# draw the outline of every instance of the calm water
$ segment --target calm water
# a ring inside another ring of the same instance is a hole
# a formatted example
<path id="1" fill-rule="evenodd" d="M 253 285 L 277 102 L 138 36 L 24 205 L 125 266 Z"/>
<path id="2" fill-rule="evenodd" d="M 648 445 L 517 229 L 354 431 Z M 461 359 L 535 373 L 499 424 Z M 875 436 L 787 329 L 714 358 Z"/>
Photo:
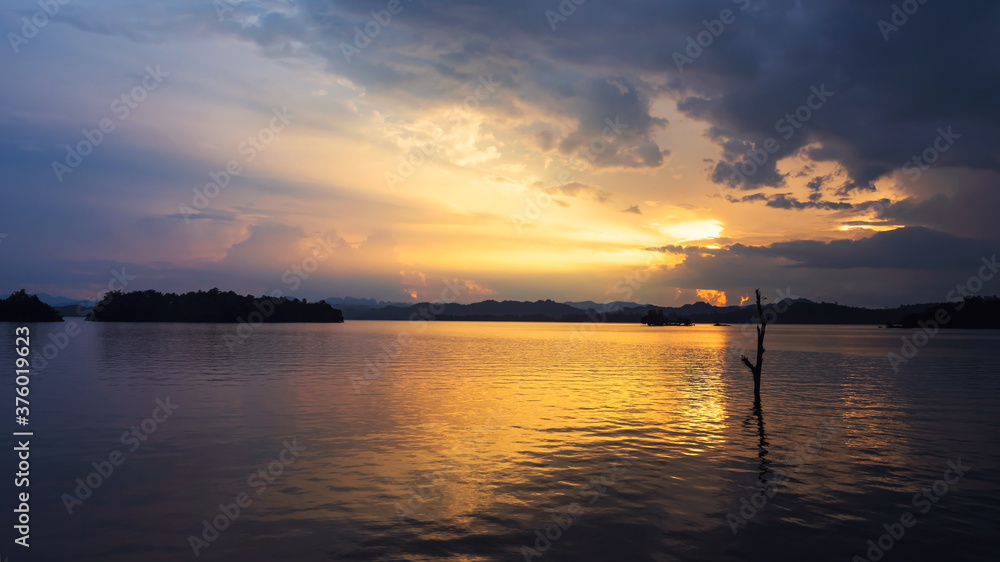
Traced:
<path id="1" fill-rule="evenodd" d="M 760 417 L 753 412 L 751 375 L 726 352 L 735 344 L 754 345 L 739 327 L 647 328 L 642 326 L 496 323 L 450 323 L 352 322 L 342 325 L 274 325 L 259 327 L 231 352 L 223 339 L 236 335 L 232 325 L 94 324 L 70 319 L 82 329 L 31 383 L 31 557 L 8 541 L 0 552 L 14 560 L 144 561 L 195 560 L 189 536 L 205 540 L 197 560 L 663 560 L 696 561 L 852 560 L 909 511 L 914 515 L 882 560 L 996 560 L 993 536 L 1000 525 L 1000 379 L 1000 332 L 940 333 L 896 374 L 885 355 L 900 348 L 903 332 L 864 327 L 772 326 L 768 332 Z M 69 515 L 64 502 L 117 449 L 123 458 Z M 11 365 L 14 325 L 4 324 L 0 360 Z M 36 351 L 63 325 L 32 325 Z M 967 468 L 946 487 L 932 488 L 958 459 Z M 167 400 L 177 408 L 153 427 L 154 407 Z M 232 520 L 219 509 L 242 498 L 249 501 Z M 215 519 L 224 530 L 207 532 L 202 521 Z M 146 440 L 125 436 L 134 425 Z M 927 488 L 930 499 L 912 497 Z"/>

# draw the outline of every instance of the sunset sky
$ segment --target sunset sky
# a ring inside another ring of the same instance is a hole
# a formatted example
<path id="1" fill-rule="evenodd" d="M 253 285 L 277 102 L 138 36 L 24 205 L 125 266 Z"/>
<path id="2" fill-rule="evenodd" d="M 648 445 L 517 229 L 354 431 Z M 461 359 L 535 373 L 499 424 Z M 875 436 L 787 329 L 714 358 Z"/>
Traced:
<path id="1" fill-rule="evenodd" d="M 498 2 L 380 0 L 312 1 L 130 0 L 15 2 L 1 7 L 0 118 L 0 294 L 18 289 L 92 299 L 119 275 L 134 289 L 185 291 L 216 287 L 257 294 L 274 289 L 309 299 L 342 296 L 408 301 L 439 298 L 445 278 L 462 288 L 460 300 L 626 300 L 670 306 L 700 301 L 735 304 L 755 289 L 789 288 L 795 296 L 869 307 L 938 300 L 979 271 L 1000 245 L 1000 104 L 999 3 L 927 1 L 909 15 L 885 1 L 740 0 L 644 2 L 513 0 Z M 981 293 L 997 294 L 996 281 L 986 283 Z M 318 266 L 308 277 L 286 272 Z"/>

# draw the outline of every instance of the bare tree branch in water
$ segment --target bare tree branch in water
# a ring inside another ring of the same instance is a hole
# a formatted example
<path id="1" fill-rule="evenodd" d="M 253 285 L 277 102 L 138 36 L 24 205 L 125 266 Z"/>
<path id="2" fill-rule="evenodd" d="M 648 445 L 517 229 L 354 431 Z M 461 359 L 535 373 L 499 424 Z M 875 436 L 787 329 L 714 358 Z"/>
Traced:
<path id="1" fill-rule="evenodd" d="M 760 291 L 759 287 L 756 291 L 756 305 L 761 324 L 757 328 L 757 341 L 756 364 L 752 364 L 746 355 L 741 355 L 741 360 L 750 370 L 753 375 L 754 385 L 755 402 L 759 405 L 760 399 L 760 381 L 763 355 L 765 350 L 763 344 L 767 322 L 762 308 Z"/>

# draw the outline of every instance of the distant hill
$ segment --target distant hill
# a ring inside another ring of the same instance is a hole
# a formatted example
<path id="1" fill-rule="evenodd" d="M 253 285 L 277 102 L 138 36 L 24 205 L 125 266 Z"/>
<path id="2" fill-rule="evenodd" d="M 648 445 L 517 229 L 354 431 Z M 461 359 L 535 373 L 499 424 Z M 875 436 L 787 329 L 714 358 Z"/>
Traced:
<path id="1" fill-rule="evenodd" d="M 72 305 L 74 306 L 81 303 L 90 306 L 97 303 L 93 300 L 77 299 L 61 296 L 54 296 L 43 293 L 38 293 L 36 296 L 43 302 L 54 307 L 63 307 Z"/>
<path id="2" fill-rule="evenodd" d="M 583 310 L 593 309 L 598 310 L 602 308 L 605 304 L 592 301 L 576 301 L 578 302 L 568 301 L 563 303 L 574 307 Z M 608 304 L 608 306 L 613 306 L 618 309 L 631 308 L 642 306 L 644 306 L 637 303 L 620 301 L 615 301 Z M 645 305 L 649 307 L 653 305 Z"/>
<path id="3" fill-rule="evenodd" d="M 53 306 L 63 317 L 86 317 L 93 305 L 85 303 L 77 304 L 59 306 Z"/>
<path id="4" fill-rule="evenodd" d="M 82 317 L 86 316 L 88 310 L 98 302 L 94 300 L 77 299 L 61 296 L 54 296 L 44 293 L 37 293 L 36 295 L 40 301 L 51 306 L 64 317 Z"/>
<path id="5" fill-rule="evenodd" d="M 601 311 L 608 310 L 599 321 L 618 322 L 636 322 L 651 310 L 661 310 L 668 314 L 685 316 L 714 314 L 715 308 L 705 303 L 696 303 L 676 308 L 660 307 L 630 303 L 611 303 L 607 306 L 598 304 L 588 309 L 581 308 L 579 303 L 561 303 L 550 300 L 528 301 L 505 301 L 488 300 L 477 303 L 469 304 L 440 304 L 422 303 L 406 306 L 389 306 L 379 309 L 345 311 L 345 317 L 349 319 L 372 320 L 406 320 L 412 317 L 419 318 L 439 312 L 433 316 L 440 320 L 539 321 L 587 322 L 602 316 Z M 624 308 L 620 305 L 633 305 Z"/>
<path id="6" fill-rule="evenodd" d="M 4 299 L 0 299 L 0 321 L 11 322 L 63 322 L 63 317 L 54 308 L 40 300 L 37 295 L 29 295 L 22 289 Z"/>
<path id="7" fill-rule="evenodd" d="M 434 319 L 444 321 L 454 320 L 477 321 L 640 323 L 646 317 L 677 318 L 699 324 L 727 323 L 736 324 L 756 321 L 757 312 L 754 306 L 733 306 L 717 307 L 701 302 L 675 307 L 661 307 L 628 303 L 611 303 L 607 306 L 596 303 L 586 310 L 580 307 L 588 302 L 560 303 L 549 300 L 532 302 L 489 300 L 471 304 L 442 304 L 433 309 L 431 303 L 422 303 L 406 306 L 388 306 L 378 309 L 345 311 L 345 318 L 363 320 L 404 320 L 430 317 L 435 312 Z M 764 306 L 765 310 L 782 307 L 775 323 L 786 324 L 845 324 L 882 325 L 897 324 L 906 317 L 945 305 L 929 304 L 906 305 L 890 309 L 869 309 L 822 302 L 818 303 L 805 299 L 786 300 Z"/>
<path id="8" fill-rule="evenodd" d="M 891 309 L 871 309 L 845 306 L 833 303 L 818 303 L 804 299 L 798 299 L 794 301 L 787 300 L 780 303 L 764 306 L 765 311 L 781 304 L 787 308 L 778 315 L 777 323 L 794 324 L 864 324 L 881 325 L 898 322 L 906 314 L 924 310 L 928 305 L 923 304 L 903 306 Z M 689 314 L 695 322 L 703 322 L 742 323 L 752 321 L 757 315 L 755 307 L 747 307 L 738 310 L 723 312 L 716 314 Z"/>
<path id="9" fill-rule="evenodd" d="M 388 306 L 403 307 L 409 306 L 413 303 L 382 301 L 371 299 L 348 297 L 332 297 L 324 300 L 328 303 L 343 311 L 346 319 L 356 319 L 358 314 L 365 312 L 384 308 Z"/>
<path id="10" fill-rule="evenodd" d="M 383 308 L 387 306 L 397 306 L 404 307 L 414 303 L 395 302 L 389 301 L 381 301 L 371 298 L 339 297 L 331 297 L 324 300 L 333 306 L 361 307 L 365 307 L 370 309 L 379 308 Z"/>

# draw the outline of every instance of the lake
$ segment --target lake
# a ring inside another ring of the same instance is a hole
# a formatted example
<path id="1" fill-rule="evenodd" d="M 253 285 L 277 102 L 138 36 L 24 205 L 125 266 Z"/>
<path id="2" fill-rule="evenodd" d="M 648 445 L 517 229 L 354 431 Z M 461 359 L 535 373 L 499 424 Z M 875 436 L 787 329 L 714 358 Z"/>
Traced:
<path id="1" fill-rule="evenodd" d="M 932 337 L 895 371 L 886 357 L 914 333 L 867 326 L 768 326 L 760 411 L 754 411 L 751 373 L 738 361 L 739 344 L 751 351 L 756 338 L 741 326 L 650 327 L 600 324 L 349 321 L 345 324 L 262 325 L 236 339 L 236 325 L 90 323 L 68 318 L 66 324 L 30 324 L 34 351 L 51 357 L 31 381 L 30 552 L 9 542 L 0 552 L 14 560 L 136 561 L 219 560 L 564 560 L 761 561 L 804 560 L 996 560 L 995 532 L 1000 526 L 1000 331 L 946 331 Z M 0 361 L 13 366 L 13 324 L 2 324 L 7 340 L 0 347 Z M 78 335 L 49 337 L 72 324 Z"/>

